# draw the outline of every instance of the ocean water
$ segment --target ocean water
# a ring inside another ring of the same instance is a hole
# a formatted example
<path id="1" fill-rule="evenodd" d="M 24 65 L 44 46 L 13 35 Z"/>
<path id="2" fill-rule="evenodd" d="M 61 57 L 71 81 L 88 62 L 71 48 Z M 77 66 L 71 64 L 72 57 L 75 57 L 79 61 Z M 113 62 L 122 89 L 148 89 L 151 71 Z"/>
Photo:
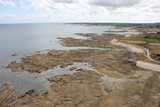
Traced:
<path id="1" fill-rule="evenodd" d="M 83 39 L 85 37 L 75 36 L 75 33 L 103 33 L 103 31 L 110 30 L 115 30 L 114 27 L 108 26 L 87 26 L 68 24 L 24 24 L 16 25 L 12 24 L 14 25 L 0 25 L 0 64 L 5 64 L 11 61 L 11 60 L 15 60 L 16 57 L 12 57 L 12 54 L 16 54 L 21 57 L 22 56 L 27 55 L 30 53 L 31 53 L 42 50 L 51 49 L 65 49 L 65 47 L 61 46 L 58 42 L 57 36 L 58 37 L 70 37 L 81 38 Z"/>
<path id="2" fill-rule="evenodd" d="M 30 89 L 32 89 L 39 90 L 48 88 L 48 87 L 50 83 L 45 79 L 49 77 L 49 76 L 53 76 L 63 74 L 72 73 L 72 71 L 69 71 L 69 68 L 62 68 L 58 67 L 52 70 L 50 70 L 45 73 L 29 73 L 24 71 L 22 72 L 11 72 L 10 69 L 7 69 L 2 66 L 6 66 L 9 62 L 16 60 L 20 60 L 20 58 L 34 53 L 37 51 L 45 50 L 50 49 L 63 50 L 72 49 L 76 49 L 78 48 L 74 48 L 64 47 L 59 44 L 59 39 L 58 41 L 57 37 L 72 37 L 76 38 L 85 39 L 85 37 L 81 37 L 74 34 L 77 33 L 95 33 L 100 34 L 105 32 L 103 31 L 118 31 L 112 26 L 86 26 L 71 24 L 13 24 L 11 25 L 0 25 L 0 84 L 7 82 L 12 83 L 18 93 L 22 93 Z M 83 68 L 85 64 L 74 64 L 79 68 Z M 17 54 L 17 56 L 12 56 L 13 54 Z M 123 29 L 117 29 L 121 31 Z"/>

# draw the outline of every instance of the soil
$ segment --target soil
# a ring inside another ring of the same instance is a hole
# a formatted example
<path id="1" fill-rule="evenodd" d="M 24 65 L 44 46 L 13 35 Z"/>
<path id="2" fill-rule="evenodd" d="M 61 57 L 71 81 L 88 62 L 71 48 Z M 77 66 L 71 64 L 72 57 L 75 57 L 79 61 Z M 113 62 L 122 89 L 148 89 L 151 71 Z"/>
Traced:
<path id="1" fill-rule="evenodd" d="M 147 82 L 142 96 L 144 104 L 144 107 L 160 107 L 160 73 L 159 72 L 155 72 L 153 76 L 149 78 Z"/>
<path id="2" fill-rule="evenodd" d="M 144 41 L 137 41 L 125 40 L 120 40 L 120 42 L 122 42 L 132 44 L 136 44 L 143 45 L 141 44 L 145 45 L 147 43 Z"/>
<path id="3" fill-rule="evenodd" d="M 149 45 L 158 46 L 160 46 L 160 43 L 149 43 Z"/>
<path id="4" fill-rule="evenodd" d="M 159 62 L 151 58 L 151 55 L 148 49 L 143 48 L 136 46 L 131 45 L 123 43 L 116 41 L 118 40 L 114 38 L 111 42 L 113 44 L 122 46 L 127 48 L 127 50 L 131 50 L 129 51 L 136 53 L 138 57 L 138 60 L 139 61 L 136 61 L 138 67 L 139 67 L 150 70 L 155 71 L 160 71 L 160 67 Z M 154 62 L 152 63 L 146 63 L 149 61 L 150 62 Z M 141 57 L 138 56 L 143 56 Z M 139 60 L 142 59 L 144 60 Z M 147 61 L 147 62 L 143 62 L 146 61 Z M 147 57 L 144 57 L 145 56 Z"/>
<path id="5" fill-rule="evenodd" d="M 121 97 L 123 96 L 118 94 L 113 94 L 108 96 L 105 98 L 101 100 L 100 104 L 101 105 L 97 107 L 160 107 L 160 84 L 159 86 L 160 82 L 160 73 L 156 72 L 153 74 L 154 75 L 150 77 L 145 84 L 146 84 L 143 89 L 141 85 L 139 88 L 142 88 L 142 92 L 140 94 L 139 92 L 141 91 L 135 91 L 135 93 L 133 95 L 125 97 Z M 136 88 L 137 86 L 135 84 L 131 83 L 126 83 L 133 88 Z"/>
<path id="6" fill-rule="evenodd" d="M 111 42 L 111 44 L 124 47 L 128 49 L 130 51 L 136 53 L 143 53 L 144 52 L 143 49 L 140 48 L 135 46 L 123 43 L 116 41 L 118 40 L 114 38 Z"/>
<path id="7" fill-rule="evenodd" d="M 149 50 L 150 50 L 152 54 L 159 54 L 160 52 L 160 45 L 149 45 Z"/>

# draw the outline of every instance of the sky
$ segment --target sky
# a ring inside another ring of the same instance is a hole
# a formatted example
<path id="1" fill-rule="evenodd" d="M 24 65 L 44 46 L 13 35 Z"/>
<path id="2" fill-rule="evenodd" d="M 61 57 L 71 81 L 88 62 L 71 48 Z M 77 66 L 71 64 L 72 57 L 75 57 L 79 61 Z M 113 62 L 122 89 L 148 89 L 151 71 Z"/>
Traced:
<path id="1" fill-rule="evenodd" d="M 115 22 L 124 23 L 149 23 L 160 22 L 160 0 L 0 0 L 0 23 L 57 23 L 84 22 L 111 23 L 117 23 Z"/>

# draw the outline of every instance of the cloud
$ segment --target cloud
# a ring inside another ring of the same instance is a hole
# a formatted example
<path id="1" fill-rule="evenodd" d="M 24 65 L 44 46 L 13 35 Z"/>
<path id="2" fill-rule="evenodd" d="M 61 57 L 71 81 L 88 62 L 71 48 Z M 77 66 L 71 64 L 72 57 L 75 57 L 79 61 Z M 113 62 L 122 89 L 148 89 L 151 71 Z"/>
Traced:
<path id="1" fill-rule="evenodd" d="M 58 3 L 75 3 L 77 1 L 73 0 L 52 0 Z"/>
<path id="2" fill-rule="evenodd" d="M 150 8 L 150 11 L 157 13 L 155 14 L 160 14 L 160 7 L 158 6 Z"/>
<path id="3" fill-rule="evenodd" d="M 141 10 L 141 13 L 145 14 L 144 13 L 147 13 L 147 14 L 156 14 L 152 16 L 156 16 L 157 14 L 160 14 L 160 1 L 159 0 L 149 0 L 147 2 L 145 0 L 141 0 L 140 4 L 137 6 Z M 143 12 L 144 12 L 144 13 Z"/>
<path id="4" fill-rule="evenodd" d="M 64 10 L 70 6 L 75 3 L 77 3 L 77 1 L 75 0 L 15 0 L 18 6 L 22 8 L 30 9 L 43 10 L 49 12 L 56 10 Z"/>
<path id="5" fill-rule="evenodd" d="M 12 7 L 13 7 L 17 6 L 11 1 L 4 0 L 0 0 L 0 4 Z"/>
<path id="6" fill-rule="evenodd" d="M 18 9 L 21 9 L 21 11 L 15 14 L 11 11 L 7 13 L 3 13 L 0 17 L 0 21 L 3 22 L 15 22 L 74 22 L 82 22 L 84 21 L 99 22 L 97 21 L 106 22 L 149 22 L 158 21 L 160 17 L 160 4 L 159 6 L 160 2 L 159 0 L 147 0 L 0 0 L 0 4 L 6 5 L 9 6 L 14 6 Z M 6 10 L 2 10 L 0 11 L 4 11 Z M 23 14 L 23 10 L 25 11 Z"/>
<path id="7" fill-rule="evenodd" d="M 134 6 L 134 5 L 139 3 L 140 0 L 92 0 L 88 3 L 91 5 L 98 6 L 109 7 L 114 8 L 125 7 Z"/>
<path id="8" fill-rule="evenodd" d="M 55 4 L 52 0 L 34 0 L 30 1 L 30 3 L 27 7 L 31 9 L 38 9 L 45 10 L 49 11 L 54 10 L 56 9 Z"/>

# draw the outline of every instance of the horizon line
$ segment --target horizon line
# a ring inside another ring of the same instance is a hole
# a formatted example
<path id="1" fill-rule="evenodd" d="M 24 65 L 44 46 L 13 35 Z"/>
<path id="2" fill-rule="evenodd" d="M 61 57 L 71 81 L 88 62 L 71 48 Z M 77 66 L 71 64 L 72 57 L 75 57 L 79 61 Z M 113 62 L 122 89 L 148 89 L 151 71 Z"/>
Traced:
<path id="1" fill-rule="evenodd" d="M 7 24 L 5 25 L 9 24 L 7 25 L 12 24 L 160 24 L 160 22 L 26 22 L 18 23 L 14 22 L 16 23 L 12 22 L 14 23 L 0 23 L 0 25 L 2 25 Z"/>

